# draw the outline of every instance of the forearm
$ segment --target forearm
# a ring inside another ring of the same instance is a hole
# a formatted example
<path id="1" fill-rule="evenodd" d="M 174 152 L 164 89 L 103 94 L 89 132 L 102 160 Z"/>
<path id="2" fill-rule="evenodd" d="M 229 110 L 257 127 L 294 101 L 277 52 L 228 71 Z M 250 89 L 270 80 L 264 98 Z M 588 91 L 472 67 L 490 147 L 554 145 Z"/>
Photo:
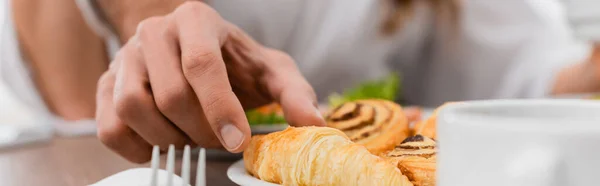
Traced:
<path id="1" fill-rule="evenodd" d="M 40 94 L 51 111 L 65 119 L 72 120 L 94 117 L 96 84 L 101 74 L 107 69 L 108 61 L 102 39 L 96 36 L 86 25 L 73 1 L 18 0 L 12 2 L 16 27 L 22 52 L 32 72 L 32 77 Z"/>
<path id="2" fill-rule="evenodd" d="M 136 0 L 97 0 L 98 4 L 107 21 L 111 24 L 122 43 L 125 43 L 136 31 L 138 23 L 147 18 L 154 16 L 165 15 L 171 12 L 184 2 L 190 0 L 146 0 L 142 1 Z"/>
<path id="3" fill-rule="evenodd" d="M 557 76 L 552 92 L 552 94 L 574 94 L 581 93 L 600 92 L 600 44 L 595 44 L 592 54 L 588 61 L 571 66 L 561 70 Z"/>

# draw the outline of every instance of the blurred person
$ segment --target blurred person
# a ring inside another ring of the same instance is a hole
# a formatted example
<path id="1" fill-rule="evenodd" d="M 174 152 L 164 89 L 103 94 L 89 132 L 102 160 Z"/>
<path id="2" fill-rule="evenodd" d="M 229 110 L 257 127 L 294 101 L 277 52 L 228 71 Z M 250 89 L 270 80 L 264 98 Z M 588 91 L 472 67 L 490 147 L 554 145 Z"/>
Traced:
<path id="1" fill-rule="evenodd" d="M 46 107 L 54 113 L 67 119 L 80 119 L 85 116 L 89 117 L 93 116 L 95 104 L 94 98 L 96 83 L 101 74 L 107 69 L 108 61 L 102 38 L 96 35 L 86 24 L 73 1 L 50 2 L 25 0 L 21 1 L 3 1 L 4 8 L 9 8 L 6 12 L 6 19 L 2 27 L 1 72 L 2 80 L 9 85 L 11 89 L 17 93 L 22 101 L 35 108 L 45 109 Z"/>
<path id="2" fill-rule="evenodd" d="M 361 81 L 380 77 L 391 71 L 399 71 L 403 80 L 403 99 L 410 104 L 435 106 L 447 101 L 507 98 L 538 98 L 558 94 L 600 91 L 600 69 L 598 60 L 587 60 L 585 46 L 573 38 L 565 13 L 558 1 L 514 0 L 501 1 L 399 0 L 350 1 L 344 0 L 251 1 L 229 0 L 185 3 L 181 0 L 107 0 L 78 2 L 84 17 L 79 16 L 74 1 L 51 2 L 36 0 L 11 1 L 13 23 L 6 27 L 13 58 L 3 59 L 2 64 L 13 68 L 3 68 L 2 74 L 23 98 L 67 119 L 97 117 L 99 138 L 110 148 L 131 161 L 142 162 L 149 160 L 152 144 L 161 146 L 191 144 L 214 148 L 223 147 L 232 152 L 241 152 L 249 141 L 250 131 L 243 111 L 274 101 L 281 104 L 288 122 L 295 126 L 325 124 L 316 108 L 317 98 L 348 87 Z"/>
<path id="3" fill-rule="evenodd" d="M 62 135 L 78 135 L 94 132 L 95 95 L 98 78 L 108 68 L 109 58 L 105 50 L 103 38 L 99 36 L 87 25 L 74 1 L 38 1 L 34 0 L 16 1 L 4 0 L 0 2 L 4 19 L 0 32 L 0 86 L 6 86 L 16 98 L 15 102 L 21 104 L 27 110 L 29 115 L 34 115 L 37 122 L 33 124 L 39 128 L 53 128 L 55 133 Z"/>

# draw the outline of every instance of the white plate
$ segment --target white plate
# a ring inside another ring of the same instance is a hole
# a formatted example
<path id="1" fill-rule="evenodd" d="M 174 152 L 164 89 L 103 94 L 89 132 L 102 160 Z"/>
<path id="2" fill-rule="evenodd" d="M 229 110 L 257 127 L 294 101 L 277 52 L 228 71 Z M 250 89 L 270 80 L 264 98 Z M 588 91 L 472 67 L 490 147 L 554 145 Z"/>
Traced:
<path id="1" fill-rule="evenodd" d="M 227 171 L 227 174 L 230 180 L 231 180 L 235 183 L 242 186 L 278 186 L 278 184 L 274 184 L 269 182 L 263 181 L 254 177 L 248 173 L 245 169 L 243 160 L 239 160 L 230 166 Z"/>

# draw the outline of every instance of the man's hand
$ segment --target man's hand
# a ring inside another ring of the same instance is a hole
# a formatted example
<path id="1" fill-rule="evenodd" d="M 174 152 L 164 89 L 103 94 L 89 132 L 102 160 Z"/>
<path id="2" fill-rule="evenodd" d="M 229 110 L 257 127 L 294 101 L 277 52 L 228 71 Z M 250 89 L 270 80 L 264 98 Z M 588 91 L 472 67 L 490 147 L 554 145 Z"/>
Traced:
<path id="1" fill-rule="evenodd" d="M 317 109 L 317 100 L 312 88 L 303 77 L 289 56 L 281 52 L 261 46 L 236 27 L 225 21 L 211 7 L 199 2 L 188 2 L 177 8 L 173 13 L 163 16 L 149 18 L 140 23 L 135 34 L 118 53 L 109 70 L 100 79 L 97 97 L 97 108 L 98 136 L 107 146 L 131 161 L 144 162 L 150 159 L 152 145 L 158 145 L 164 150 L 171 143 L 180 148 L 187 144 L 195 144 L 205 147 L 223 147 L 232 152 L 243 152 L 249 141 L 251 131 L 243 109 L 249 109 L 275 101 L 281 104 L 287 121 L 293 126 L 312 125 L 325 125 Z"/>

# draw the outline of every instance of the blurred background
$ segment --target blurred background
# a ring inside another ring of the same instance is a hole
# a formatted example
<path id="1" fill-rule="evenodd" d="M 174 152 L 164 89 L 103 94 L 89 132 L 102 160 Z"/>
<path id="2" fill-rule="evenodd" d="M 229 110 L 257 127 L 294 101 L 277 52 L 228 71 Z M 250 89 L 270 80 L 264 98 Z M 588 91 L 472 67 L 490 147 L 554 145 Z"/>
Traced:
<path id="1" fill-rule="evenodd" d="M 316 91 L 323 112 L 346 101 L 370 98 L 394 100 L 405 106 L 424 109 L 426 115 L 432 109 L 446 102 L 488 99 L 558 99 L 563 98 L 596 99 L 600 86 L 600 0 L 482 0 L 446 1 L 376 0 L 363 1 L 345 0 L 245 1 L 235 0 L 205 1 L 228 21 L 236 25 L 261 44 L 287 53 L 295 60 L 301 72 Z M 142 1 L 80 0 L 49 1 L 35 0 L 2 0 L 0 7 L 1 40 L 0 57 L 0 185 L 87 185 L 123 170 L 147 165 L 130 163 L 105 147 L 96 139 L 95 100 L 97 81 L 108 68 L 111 60 L 120 47 L 135 30 L 121 30 L 120 26 L 127 11 L 136 12 L 139 20 L 155 15 L 168 14 L 183 1 Z M 253 132 L 268 132 L 283 129 L 286 122 L 278 105 L 268 105 L 259 109 L 246 111 Z M 214 151 L 207 164 L 209 185 L 232 185 L 225 175 L 227 167 L 241 156 Z M 132 28 L 140 21 L 133 21 Z"/>

